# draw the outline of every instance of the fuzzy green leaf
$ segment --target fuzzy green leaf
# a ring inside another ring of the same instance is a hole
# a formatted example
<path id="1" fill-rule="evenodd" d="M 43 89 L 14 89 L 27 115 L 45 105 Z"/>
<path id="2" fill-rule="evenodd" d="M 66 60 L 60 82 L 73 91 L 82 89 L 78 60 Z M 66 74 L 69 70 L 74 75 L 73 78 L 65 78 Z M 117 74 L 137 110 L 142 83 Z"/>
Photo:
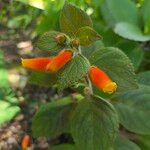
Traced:
<path id="1" fill-rule="evenodd" d="M 146 135 L 146 134 L 150 134 L 150 118 L 149 120 L 150 112 L 150 87 L 148 86 L 141 86 L 139 89 L 128 92 L 116 98 L 118 101 L 119 99 L 118 103 L 115 103 L 115 106 L 118 112 L 120 121 L 122 125 L 130 131 L 133 132 Z"/>
<path id="2" fill-rule="evenodd" d="M 96 31 L 91 28 L 87 26 L 85 27 L 83 27 L 77 30 L 79 31 L 76 32 L 76 36 L 79 40 L 81 45 L 83 46 L 87 46 L 100 39 L 101 39 L 101 37 Z"/>
<path id="3" fill-rule="evenodd" d="M 32 126 L 33 134 L 35 137 L 43 136 L 48 137 L 54 137 L 59 135 L 64 132 L 68 129 L 69 119 L 70 116 L 69 115 L 72 109 L 73 109 L 73 105 L 71 99 L 71 97 L 67 97 L 56 101 L 51 102 L 44 105 L 43 105 L 33 118 L 33 122 Z"/>
<path id="4" fill-rule="evenodd" d="M 38 40 L 36 44 L 36 45 L 40 50 L 49 51 L 54 51 L 61 50 L 63 49 L 65 45 L 58 44 L 55 38 L 56 38 L 56 36 L 61 32 L 52 31 L 48 31 L 50 32 L 47 32 L 42 35 L 41 36 Z"/>
<path id="5" fill-rule="evenodd" d="M 52 85 L 56 84 L 57 80 L 56 74 L 45 73 L 41 72 L 32 72 L 31 76 L 29 77 L 29 81 L 32 85 L 33 84 L 44 86 L 54 86 Z"/>
<path id="6" fill-rule="evenodd" d="M 62 10 L 60 17 L 60 26 L 61 30 L 71 36 L 75 36 L 75 34 L 79 28 L 86 26 L 88 26 L 92 27 L 92 21 L 88 15 L 82 10 L 71 4 L 66 2 Z"/>
<path id="7" fill-rule="evenodd" d="M 58 83 L 59 89 L 63 89 L 73 85 L 85 76 L 86 76 L 88 69 L 90 65 L 89 62 L 84 56 L 80 55 L 76 55 L 65 67 L 61 70 L 60 71 L 58 74 Z"/>
<path id="8" fill-rule="evenodd" d="M 140 28 L 136 25 L 134 25 L 129 23 L 123 22 L 121 22 L 117 24 L 116 25 L 114 29 L 114 32 L 123 37 L 124 38 L 130 39 L 131 40 L 145 42 L 143 41 L 148 41 L 150 40 L 150 36 L 146 35 L 143 34 Z"/>
<path id="9" fill-rule="evenodd" d="M 103 70 L 109 75 L 111 79 L 117 83 L 118 87 L 118 92 L 123 92 L 128 90 L 135 89 L 138 87 L 136 79 L 136 75 L 135 75 L 133 66 L 131 62 L 127 56 L 120 50 L 116 48 L 110 47 L 105 47 L 107 48 L 102 48 L 99 50 L 94 52 L 91 56 L 90 61 L 92 64 L 97 66 Z"/>
<path id="10" fill-rule="evenodd" d="M 71 127 L 71 132 L 76 145 L 78 149 L 79 150 L 108 150 L 112 145 L 115 139 L 118 128 L 118 120 L 117 115 L 112 105 L 109 103 L 97 97 L 92 97 L 92 99 L 86 99 L 80 102 L 74 111 L 72 116 Z"/>

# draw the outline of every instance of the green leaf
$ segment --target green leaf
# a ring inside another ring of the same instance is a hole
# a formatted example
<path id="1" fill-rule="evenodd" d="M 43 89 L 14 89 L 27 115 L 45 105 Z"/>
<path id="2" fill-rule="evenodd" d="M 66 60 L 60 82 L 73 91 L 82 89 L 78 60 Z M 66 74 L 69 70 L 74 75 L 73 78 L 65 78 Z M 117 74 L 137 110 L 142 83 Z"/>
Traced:
<path id="1" fill-rule="evenodd" d="M 114 146 L 114 150 L 140 150 L 140 147 L 137 146 L 139 145 L 137 145 L 133 142 L 124 137 L 118 136 L 115 141 Z"/>
<path id="2" fill-rule="evenodd" d="M 95 65 L 102 69 L 103 70 L 109 75 L 111 79 L 117 83 L 118 87 L 118 92 L 123 92 L 128 90 L 135 89 L 139 86 L 137 86 L 136 77 L 134 71 L 133 65 L 132 64 L 128 57 L 120 50 L 116 48 L 110 47 L 105 47 L 107 48 L 102 48 L 99 50 L 92 53 L 90 60 L 91 64 Z"/>
<path id="3" fill-rule="evenodd" d="M 63 144 L 55 146 L 49 148 L 49 150 L 77 150 L 74 144 Z"/>
<path id="4" fill-rule="evenodd" d="M 29 81 L 32 85 L 33 84 L 44 86 L 52 86 L 56 84 L 57 80 L 56 74 L 45 73 L 41 72 L 32 72 L 31 76 L 29 77 Z"/>
<path id="5" fill-rule="evenodd" d="M 99 40 L 100 41 L 97 41 L 91 45 L 87 47 L 81 47 L 82 54 L 88 59 L 89 59 L 92 53 L 97 50 L 103 47 L 104 47 L 104 46 L 103 42 Z"/>
<path id="6" fill-rule="evenodd" d="M 62 10 L 60 17 L 60 26 L 61 30 L 71 36 L 75 36 L 75 34 L 79 28 L 86 26 L 88 26 L 92 27 L 92 21 L 88 15 L 82 10 L 71 4 L 66 2 Z"/>
<path id="7" fill-rule="evenodd" d="M 0 124 L 2 124 L 9 121 L 14 117 L 20 112 L 20 108 L 17 106 L 8 102 L 2 101 L 0 101 Z"/>
<path id="8" fill-rule="evenodd" d="M 118 103 L 115 103 L 115 108 L 117 109 L 119 116 L 121 124 L 130 131 L 135 133 L 147 135 L 148 134 L 150 134 L 150 118 L 149 120 L 150 112 L 150 87 L 146 86 L 141 86 L 139 89 L 128 92 L 116 98 L 118 101 Z"/>
<path id="9" fill-rule="evenodd" d="M 33 122 L 32 126 L 33 134 L 35 137 L 43 136 L 48 137 L 55 137 L 61 134 L 62 133 L 66 132 L 68 129 L 70 113 L 73 108 L 73 104 L 71 98 L 72 97 L 65 97 L 65 98 L 48 103 L 42 106 L 40 109 L 33 118 Z"/>
<path id="10" fill-rule="evenodd" d="M 90 27 L 86 26 L 87 27 L 83 27 L 79 28 L 77 32 L 76 31 L 76 36 L 79 40 L 81 45 L 83 46 L 87 46 L 100 39 L 101 39 L 101 36 L 94 30 Z"/>
<path id="11" fill-rule="evenodd" d="M 40 50 L 49 51 L 54 51 L 61 50 L 63 49 L 65 45 L 61 44 L 58 44 L 55 38 L 56 38 L 56 37 L 60 32 L 53 31 L 49 31 L 49 32 L 44 33 L 39 39 L 37 42 L 37 45 L 36 45 Z"/>
<path id="12" fill-rule="evenodd" d="M 149 143 L 150 139 L 150 135 L 145 135 L 147 136 L 143 135 L 145 136 L 138 136 L 137 142 L 139 146 L 140 146 L 142 150 L 149 150 L 150 148 L 150 141 Z"/>
<path id="13" fill-rule="evenodd" d="M 149 85 L 150 87 L 150 71 L 146 71 L 144 72 L 140 72 L 137 76 L 138 81 L 140 84 Z"/>
<path id="14" fill-rule="evenodd" d="M 127 22 L 133 24 L 138 25 L 138 11 L 135 3 L 130 0 L 105 0 L 104 4 L 103 5 L 101 11 L 102 9 L 102 13 L 105 20 L 110 26 L 114 27 L 115 24 L 121 22 Z M 129 10 L 131 11 L 126 11 Z"/>
<path id="15" fill-rule="evenodd" d="M 84 56 L 80 55 L 76 55 L 65 67 L 61 70 L 60 71 L 58 74 L 58 83 L 59 89 L 63 89 L 73 85 L 85 76 L 86 76 L 88 69 L 90 65 L 89 62 Z"/>
<path id="16" fill-rule="evenodd" d="M 115 139 L 118 128 L 118 120 L 117 115 L 112 105 L 109 103 L 97 97 L 92 97 L 92 99 L 86 99 L 81 101 L 76 108 L 73 113 L 71 123 L 71 132 L 76 145 L 79 150 L 105 150 L 109 149 L 112 145 Z"/>
<path id="17" fill-rule="evenodd" d="M 5 69 L 4 56 L 2 50 L 0 50 L 0 88 L 5 88 L 3 87 L 8 88 L 9 87 L 8 76 L 7 70 Z"/>
<path id="18" fill-rule="evenodd" d="M 142 16 L 145 24 L 144 27 L 144 33 L 150 33 L 150 14 L 149 16 L 150 12 L 149 9 L 150 11 L 150 1 L 148 0 L 144 0 L 144 3 L 142 7 Z"/>
<path id="19" fill-rule="evenodd" d="M 123 37 L 124 38 L 131 39 L 129 40 L 139 41 L 143 42 L 148 41 L 150 40 L 150 36 L 146 35 L 143 34 L 140 28 L 136 25 L 134 25 L 129 23 L 123 22 L 119 22 L 121 23 L 117 23 L 114 29 L 114 32 L 119 35 Z"/>
<path id="20" fill-rule="evenodd" d="M 2 88 L 7 87 L 5 88 L 9 87 L 8 77 L 8 73 L 7 73 L 6 69 L 0 69 L 0 80 L 1 84 L 0 82 L 0 87 L 4 87 Z"/>
<path id="21" fill-rule="evenodd" d="M 135 70 L 139 70 L 138 69 L 143 59 L 144 55 L 143 49 L 139 47 L 141 46 L 133 41 L 128 41 L 124 40 L 123 42 L 119 42 L 119 44 L 115 45 L 125 52 L 126 55 L 127 53 L 127 55 L 131 60 L 132 64 L 133 63 Z"/>

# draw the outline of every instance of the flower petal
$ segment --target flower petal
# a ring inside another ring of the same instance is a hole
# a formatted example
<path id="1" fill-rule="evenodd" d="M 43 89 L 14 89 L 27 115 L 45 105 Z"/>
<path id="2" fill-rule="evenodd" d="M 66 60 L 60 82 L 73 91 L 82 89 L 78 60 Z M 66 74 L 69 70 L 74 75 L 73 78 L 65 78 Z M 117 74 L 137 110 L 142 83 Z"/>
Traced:
<path id="1" fill-rule="evenodd" d="M 46 71 L 46 67 L 52 60 L 52 58 L 44 57 L 40 57 L 38 58 L 24 59 L 22 59 L 22 66 L 28 69 L 30 69 L 36 71 Z"/>

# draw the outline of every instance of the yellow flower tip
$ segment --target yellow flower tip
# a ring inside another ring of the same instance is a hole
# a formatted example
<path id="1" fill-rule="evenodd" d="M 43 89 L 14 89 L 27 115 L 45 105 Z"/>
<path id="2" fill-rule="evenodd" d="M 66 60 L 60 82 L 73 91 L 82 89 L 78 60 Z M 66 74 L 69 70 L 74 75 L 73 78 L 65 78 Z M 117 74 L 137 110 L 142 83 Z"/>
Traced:
<path id="1" fill-rule="evenodd" d="M 114 82 L 110 82 L 107 84 L 106 85 L 103 89 L 104 92 L 110 94 L 111 94 L 116 91 L 117 87 L 117 84 Z"/>
<path id="2" fill-rule="evenodd" d="M 27 66 L 25 64 L 25 59 L 21 58 L 21 63 L 23 67 Z"/>

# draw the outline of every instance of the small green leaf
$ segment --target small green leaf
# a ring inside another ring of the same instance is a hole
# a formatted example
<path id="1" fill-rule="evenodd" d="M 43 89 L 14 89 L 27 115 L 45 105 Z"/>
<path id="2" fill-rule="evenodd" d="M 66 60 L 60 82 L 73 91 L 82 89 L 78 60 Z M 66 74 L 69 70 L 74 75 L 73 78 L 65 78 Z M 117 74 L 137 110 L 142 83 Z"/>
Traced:
<path id="1" fill-rule="evenodd" d="M 134 25 L 129 23 L 123 22 L 119 22 L 121 23 L 117 23 L 114 29 L 114 32 L 119 35 L 123 37 L 124 38 L 131 39 L 129 40 L 139 41 L 143 42 L 148 41 L 150 40 L 150 36 L 146 35 L 143 34 L 140 28 L 136 25 Z"/>
<path id="2" fill-rule="evenodd" d="M 103 70 L 109 75 L 111 79 L 117 83 L 118 87 L 118 92 L 123 92 L 128 90 L 135 89 L 138 87 L 136 80 L 136 75 L 135 75 L 133 66 L 131 62 L 127 56 L 120 50 L 116 48 L 110 47 L 105 47 L 107 48 L 102 48 L 99 50 L 94 52 L 91 56 L 90 60 L 91 64 L 95 65 L 102 69 Z"/>
<path id="3" fill-rule="evenodd" d="M 85 76 L 86 76 L 88 69 L 90 65 L 88 60 L 83 56 L 82 55 L 78 55 L 76 56 L 61 70 L 60 71 L 58 74 L 58 83 L 59 89 L 63 89 L 73 85 Z"/>
<path id="4" fill-rule="evenodd" d="M 145 24 L 144 25 L 144 33 L 150 33 L 150 0 L 144 0 L 144 3 L 142 7 L 142 16 Z"/>
<path id="5" fill-rule="evenodd" d="M 76 145 L 70 144 L 63 144 L 55 146 L 49 148 L 49 150 L 77 150 L 75 146 Z"/>
<path id="6" fill-rule="evenodd" d="M 87 46 L 100 39 L 101 39 L 101 37 L 96 31 L 91 28 L 87 26 L 85 27 L 83 27 L 79 28 L 77 32 L 76 31 L 76 36 L 79 40 L 81 45 L 83 46 Z"/>
<path id="7" fill-rule="evenodd" d="M 149 85 L 150 87 L 150 71 L 146 71 L 144 72 L 140 72 L 137 76 L 138 81 L 140 84 Z"/>
<path id="8" fill-rule="evenodd" d="M 2 124 L 9 121 L 14 117 L 20 112 L 20 108 L 17 106 L 8 102 L 2 101 L 0 101 L 0 124 Z"/>
<path id="9" fill-rule="evenodd" d="M 102 7 L 102 13 L 105 20 L 110 26 L 114 27 L 115 24 L 121 22 L 127 22 L 133 24 L 138 25 L 138 11 L 135 3 L 130 0 L 105 0 L 105 1 Z M 129 11 L 126 10 L 131 10 Z"/>
<path id="10" fill-rule="evenodd" d="M 118 136 L 115 141 L 114 145 L 114 149 L 112 150 L 141 150 L 139 146 L 138 148 L 138 145 L 137 145 L 133 142 L 124 137 Z"/>
<path id="11" fill-rule="evenodd" d="M 92 21 L 88 15 L 82 10 L 71 4 L 66 2 L 62 10 L 60 17 L 60 26 L 61 30 L 71 36 L 75 36 L 75 34 L 79 28 L 86 26 L 88 26 L 92 27 Z"/>
<path id="12" fill-rule="evenodd" d="M 32 126 L 33 134 L 35 137 L 43 136 L 48 137 L 55 137 L 61 134 L 62 133 L 67 132 L 69 123 L 69 115 L 71 111 L 73 108 L 73 104 L 71 98 L 72 97 L 65 97 L 65 98 L 48 103 L 42 106 L 40 109 L 33 118 L 33 122 Z"/>
<path id="13" fill-rule="evenodd" d="M 66 45 L 58 44 L 57 42 L 55 38 L 56 38 L 56 37 L 60 32 L 53 31 L 49 31 L 49 32 L 44 33 L 39 39 L 37 42 L 37 46 L 40 50 L 49 51 L 53 51 L 62 50 L 65 46 Z"/>
<path id="14" fill-rule="evenodd" d="M 29 81 L 32 85 L 33 84 L 44 86 L 52 86 L 56 84 L 57 80 L 56 74 L 45 73 L 41 72 L 32 72 L 31 76 L 29 77 Z"/>
<path id="15" fill-rule="evenodd" d="M 115 107 L 117 110 L 121 124 L 130 131 L 136 133 L 144 135 L 150 134 L 150 118 L 149 120 L 150 112 L 150 87 L 148 86 L 141 86 L 139 89 L 128 92 L 117 97 L 115 98 L 119 101 L 116 103 L 115 102 Z"/>
<path id="16" fill-rule="evenodd" d="M 112 146 L 115 139 L 118 128 L 118 120 L 117 115 L 112 105 L 109 103 L 97 97 L 92 97 L 89 101 L 89 99 L 82 100 L 78 105 L 74 111 L 72 116 L 71 125 L 71 132 L 76 145 L 78 149 L 79 150 L 106 150 L 110 148 Z"/>

